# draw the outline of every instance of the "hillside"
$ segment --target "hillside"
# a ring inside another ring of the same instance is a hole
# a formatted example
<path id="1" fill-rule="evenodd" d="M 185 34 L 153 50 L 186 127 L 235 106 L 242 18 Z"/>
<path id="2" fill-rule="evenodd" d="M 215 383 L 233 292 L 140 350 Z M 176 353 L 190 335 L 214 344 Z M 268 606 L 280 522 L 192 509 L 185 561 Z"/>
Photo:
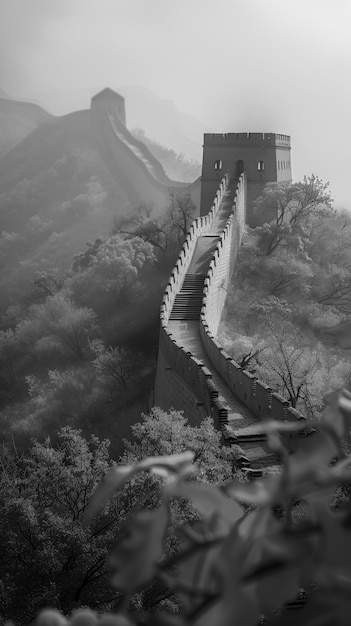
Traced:
<path id="1" fill-rule="evenodd" d="M 160 98 L 147 89 L 137 86 L 122 86 L 116 90 L 125 97 L 127 104 L 127 124 L 130 129 L 136 127 L 144 129 L 146 135 L 155 141 L 164 145 L 178 153 L 183 153 L 187 158 L 201 160 L 203 134 L 208 131 L 205 125 L 195 118 L 179 110 L 172 101 Z"/>
<path id="2" fill-rule="evenodd" d="M 0 287 L 4 296 L 2 306 L 6 306 L 16 301 L 19 295 L 26 291 L 36 270 L 56 266 L 62 269 L 70 266 L 74 254 L 84 248 L 86 241 L 110 233 L 115 214 L 130 210 L 130 203 L 120 187 L 116 184 L 103 164 L 95 148 L 91 133 L 89 111 L 82 111 L 60 118 L 52 118 L 32 132 L 1 159 L 0 178 L 0 196 L 1 262 Z"/>
<path id="3" fill-rule="evenodd" d="M 151 91 L 139 85 L 110 85 L 126 99 L 127 108 L 126 115 L 128 128 L 140 128 L 144 130 L 145 134 L 153 140 L 191 159 L 201 160 L 202 150 L 202 138 L 204 133 L 209 131 L 205 124 L 196 118 L 178 109 L 172 101 L 161 98 Z M 57 115 L 62 115 L 85 107 L 90 98 L 101 90 L 106 85 L 96 84 L 89 87 L 79 87 L 68 89 L 56 89 L 52 91 L 36 93 L 35 97 L 41 101 L 49 111 Z"/>
<path id="4" fill-rule="evenodd" d="M 168 244 L 162 255 L 158 248 L 136 236 L 126 240 L 118 234 L 111 236 L 116 216 L 128 218 L 134 208 L 118 179 L 118 168 L 113 178 L 100 157 L 91 128 L 91 111 L 80 111 L 61 117 L 52 117 L 31 132 L 0 159 L 0 290 L 2 294 L 0 312 L 0 441 L 7 441 L 11 432 L 19 449 L 26 446 L 31 436 L 39 436 L 43 432 L 54 434 L 61 423 L 73 423 L 89 432 L 110 432 L 115 455 L 122 453 L 122 436 L 130 437 L 130 424 L 139 420 L 141 411 L 146 411 L 155 371 L 160 302 L 169 270 L 182 242 L 178 228 L 167 233 Z M 74 328 L 74 333 L 82 334 L 84 346 L 78 353 L 60 342 L 68 328 Z M 100 370 L 112 358 L 121 378 L 108 388 Z M 167 161 L 174 161 L 174 168 L 184 167 L 185 160 L 166 150 Z M 63 333 L 57 344 L 57 321 Z M 175 225 L 169 220 L 169 230 Z"/>
<path id="5" fill-rule="evenodd" d="M 37 105 L 26 102 L 21 102 L 13 100 L 7 96 L 3 90 L 0 90 L 0 157 L 2 156 L 31 132 L 43 123 L 51 119 L 52 116 L 43 109 Z"/>
<path id="6" fill-rule="evenodd" d="M 148 138 L 143 130 L 136 128 L 132 132 L 135 138 L 143 142 L 154 156 L 161 162 L 168 177 L 173 180 L 179 180 L 190 183 L 194 182 L 201 175 L 201 163 L 194 159 L 189 160 L 182 154 L 178 154 L 172 149 L 164 147 L 155 141 Z"/>
<path id="7" fill-rule="evenodd" d="M 61 117 L 49 117 L 1 158 L 0 177 L 0 260 L 1 264 L 0 287 L 2 294 L 1 310 L 28 296 L 35 271 L 55 267 L 62 269 L 69 267 L 75 254 L 84 249 L 86 242 L 110 234 L 115 217 L 128 214 L 134 206 L 122 179 L 112 177 L 99 155 L 91 129 L 90 111 L 80 111 Z M 198 173 L 199 166 L 151 141 L 158 159 L 166 164 L 179 179 L 191 180 L 193 173 Z M 144 142 L 150 141 L 143 135 Z"/>
<path id="8" fill-rule="evenodd" d="M 277 206 L 276 215 L 270 222 L 246 231 L 233 275 L 217 340 L 242 368 L 267 384 L 288 401 L 307 418 L 319 418 L 324 407 L 324 397 L 327 392 L 342 387 L 351 390 L 351 365 L 348 334 L 351 306 L 351 258 L 350 251 L 351 221 L 348 212 L 335 211 L 327 185 L 316 176 L 286 186 L 282 183 L 269 183 L 256 203 L 257 215 Z"/>

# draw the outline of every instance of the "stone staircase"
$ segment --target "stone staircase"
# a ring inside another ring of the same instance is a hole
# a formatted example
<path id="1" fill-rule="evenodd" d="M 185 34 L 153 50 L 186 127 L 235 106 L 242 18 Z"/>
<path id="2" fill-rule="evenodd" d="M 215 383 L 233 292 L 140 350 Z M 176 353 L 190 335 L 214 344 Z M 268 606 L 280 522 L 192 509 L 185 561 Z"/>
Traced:
<path id="1" fill-rule="evenodd" d="M 170 320 L 198 320 L 200 316 L 200 312 L 202 304 L 204 280 L 205 276 L 204 275 L 190 274 L 186 274 L 180 293 L 176 295 L 175 302 L 170 316 Z"/>
<path id="2" fill-rule="evenodd" d="M 253 425 L 258 423 L 258 418 L 240 401 L 222 379 L 207 355 L 200 336 L 200 314 L 202 303 L 204 283 L 210 263 L 221 233 L 231 213 L 233 204 L 235 186 L 229 188 L 223 199 L 221 206 L 212 225 L 210 234 L 198 237 L 189 267 L 180 290 L 176 297 L 169 319 L 168 327 L 178 344 L 182 346 L 184 350 L 194 355 L 212 373 L 212 379 L 216 389 L 216 393 L 225 409 L 223 417 L 219 414 L 219 426 L 227 445 L 238 444 L 244 452 L 242 468 L 250 478 L 258 478 L 261 474 L 264 467 L 270 474 L 280 471 L 278 461 L 267 447 L 266 440 L 266 435 L 253 433 Z"/>

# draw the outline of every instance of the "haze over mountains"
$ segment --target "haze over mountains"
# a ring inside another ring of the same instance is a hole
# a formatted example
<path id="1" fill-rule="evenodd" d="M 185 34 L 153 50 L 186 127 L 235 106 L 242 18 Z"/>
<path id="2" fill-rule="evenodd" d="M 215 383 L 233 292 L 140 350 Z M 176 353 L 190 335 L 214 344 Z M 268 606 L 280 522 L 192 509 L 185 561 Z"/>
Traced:
<path id="1" fill-rule="evenodd" d="M 100 156 L 92 131 L 89 107 L 90 99 L 85 102 L 85 110 L 79 110 L 59 117 L 52 115 L 36 104 L 16 101 L 3 92 L 0 101 L 0 258 L 1 263 L 0 286 L 3 296 L 1 306 L 5 308 L 29 291 L 35 272 L 46 268 L 57 267 L 62 270 L 69 267 L 75 255 L 85 249 L 86 242 L 111 233 L 114 218 L 133 209 L 133 203 L 119 179 L 118 170 L 113 177 Z M 151 142 L 150 149 L 157 149 L 156 157 L 181 180 L 191 182 L 199 176 L 200 168 L 191 162 L 187 173 L 187 162 L 175 153 Z M 192 141 L 177 128 L 185 128 L 189 120 L 168 103 L 165 108 L 174 116 L 168 125 L 182 152 L 187 145 L 192 147 Z M 143 107 L 143 117 L 138 119 L 136 113 L 139 108 L 135 96 L 134 104 L 131 108 L 127 99 L 127 120 L 132 119 L 138 127 L 156 128 L 157 116 L 151 117 L 152 103 Z M 163 105 L 159 100 L 159 115 Z M 148 120 L 149 111 L 150 126 L 143 123 Z"/>
<path id="2" fill-rule="evenodd" d="M 171 100 L 162 99 L 146 88 L 135 85 L 118 86 L 110 86 L 126 99 L 127 125 L 129 129 L 142 128 L 147 136 L 165 146 L 185 155 L 189 158 L 194 158 L 201 162 L 203 133 L 210 131 L 203 122 L 192 116 L 180 111 Z M 90 87 L 84 87 L 73 89 L 59 89 L 48 92 L 37 93 L 36 101 L 41 102 L 48 111 L 55 115 L 64 115 L 71 112 L 88 108 L 92 96 L 106 86 L 104 84 Z"/>
<path id="3" fill-rule="evenodd" d="M 2 90 L 0 90 L 0 157 L 2 156 L 16 144 L 42 123 L 49 120 L 51 116 L 47 111 L 35 104 L 13 100 Z"/>

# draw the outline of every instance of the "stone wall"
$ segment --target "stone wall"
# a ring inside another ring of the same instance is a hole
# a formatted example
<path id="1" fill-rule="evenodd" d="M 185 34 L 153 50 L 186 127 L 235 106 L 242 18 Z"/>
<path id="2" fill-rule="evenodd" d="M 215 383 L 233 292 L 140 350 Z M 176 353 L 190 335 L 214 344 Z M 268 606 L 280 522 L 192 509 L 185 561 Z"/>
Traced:
<path id="1" fill-rule="evenodd" d="M 218 398 L 219 394 L 213 381 L 211 372 L 189 352 L 185 351 L 175 340 L 168 328 L 169 317 L 177 294 L 180 290 L 196 244 L 197 237 L 210 233 L 213 220 L 217 213 L 223 196 L 229 185 L 229 176 L 227 173 L 221 182 L 211 209 L 208 215 L 195 219 L 191 227 L 165 291 L 161 309 L 161 321 L 159 351 L 154 401 L 158 407 L 184 409 L 191 423 L 196 424 L 207 415 L 211 415 L 217 427 L 221 429 L 227 421 L 228 411 Z M 232 212 L 224 228 L 210 264 L 205 282 L 200 320 L 200 333 L 206 351 L 214 367 L 238 398 L 260 419 L 296 420 L 305 419 L 300 413 L 291 407 L 290 403 L 264 383 L 242 369 L 223 349 L 215 338 L 220 322 L 226 297 L 245 227 L 246 201 L 245 178 L 242 174 L 238 184 Z"/>
<path id="2" fill-rule="evenodd" d="M 227 291 L 235 265 L 245 227 L 246 188 L 245 190 L 244 174 L 240 179 L 237 188 L 232 213 L 224 229 L 209 267 L 208 274 L 205 281 L 203 304 L 201 312 L 201 320 L 200 333 L 204 347 L 214 367 L 221 375 L 223 379 L 236 395 L 257 417 L 265 419 L 290 420 L 305 419 L 303 415 L 293 408 L 290 403 L 264 383 L 248 372 L 243 370 L 224 350 L 215 338 L 217 333 L 223 311 Z"/>
<path id="3" fill-rule="evenodd" d="M 169 180 L 161 165 L 144 144 L 133 137 L 120 121 L 117 112 L 113 113 L 111 106 L 107 108 L 92 104 L 91 113 L 91 128 L 101 157 L 111 173 L 121 186 L 132 204 L 136 206 L 145 203 L 151 203 L 157 208 L 163 209 L 169 202 L 169 194 L 173 191 L 186 194 L 188 184 Z"/>
<path id="4" fill-rule="evenodd" d="M 155 405 L 164 408 L 181 408 L 186 409 L 186 414 L 192 424 L 198 423 L 207 415 L 211 415 L 218 426 L 222 408 L 217 401 L 218 393 L 213 382 L 211 372 L 205 367 L 190 353 L 183 350 L 182 346 L 178 345 L 168 328 L 168 323 L 176 295 L 180 290 L 192 257 L 198 237 L 211 232 L 213 220 L 216 215 L 229 182 L 227 174 L 221 182 L 211 209 L 207 216 L 195 219 L 191 226 L 166 288 L 161 307 L 161 321 L 157 370 L 154 399 Z"/>

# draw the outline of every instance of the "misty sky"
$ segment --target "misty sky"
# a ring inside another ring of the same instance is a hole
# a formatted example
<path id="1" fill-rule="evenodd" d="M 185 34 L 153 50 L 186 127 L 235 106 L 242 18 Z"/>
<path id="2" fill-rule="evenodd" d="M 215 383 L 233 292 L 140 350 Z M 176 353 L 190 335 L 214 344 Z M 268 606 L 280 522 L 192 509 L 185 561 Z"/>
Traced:
<path id="1" fill-rule="evenodd" d="M 348 0 L 146 0 L 0 0 L 0 87 L 17 97 L 40 100 L 45 106 L 45 93 L 55 90 L 100 86 L 141 85 L 163 98 L 172 100 L 177 107 L 204 122 L 213 132 L 248 131 L 267 131 L 291 134 L 293 172 L 295 180 L 313 172 L 331 182 L 331 190 L 337 202 L 351 208 L 349 143 L 351 139 L 351 4 Z"/>

